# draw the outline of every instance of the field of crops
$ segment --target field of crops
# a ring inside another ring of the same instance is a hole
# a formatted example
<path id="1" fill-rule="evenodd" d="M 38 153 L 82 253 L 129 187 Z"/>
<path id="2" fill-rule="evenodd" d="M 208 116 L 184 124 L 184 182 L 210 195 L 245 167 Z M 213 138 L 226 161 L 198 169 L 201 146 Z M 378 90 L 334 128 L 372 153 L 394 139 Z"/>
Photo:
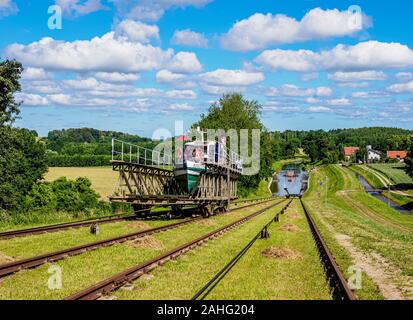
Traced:
<path id="1" fill-rule="evenodd" d="M 108 200 L 108 196 L 111 194 L 116 182 L 118 177 L 117 172 L 112 171 L 112 167 L 51 167 L 45 177 L 45 181 L 52 181 L 57 179 L 61 177 L 65 177 L 71 180 L 73 180 L 79 177 L 85 177 L 89 179 L 92 183 L 92 188 L 97 192 L 98 192 L 103 200 Z"/>
<path id="2" fill-rule="evenodd" d="M 403 164 L 371 164 L 370 167 L 384 174 L 389 178 L 391 179 L 393 183 L 398 184 L 413 184 L 413 179 L 407 175 L 405 171 L 404 170 L 405 165 Z"/>

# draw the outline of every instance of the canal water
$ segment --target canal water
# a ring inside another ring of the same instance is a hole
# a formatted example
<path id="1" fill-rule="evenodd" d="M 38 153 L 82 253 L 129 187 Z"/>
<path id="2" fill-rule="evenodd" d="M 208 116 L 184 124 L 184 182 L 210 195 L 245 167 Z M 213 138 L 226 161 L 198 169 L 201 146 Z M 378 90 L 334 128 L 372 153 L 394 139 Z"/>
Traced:
<path id="1" fill-rule="evenodd" d="M 283 169 L 273 177 L 270 187 L 271 192 L 276 196 L 286 196 L 287 194 L 286 187 L 288 190 L 289 194 L 296 195 L 300 194 L 303 187 L 306 189 L 308 180 L 308 174 L 302 170 L 302 168 L 298 165 L 288 165 L 283 167 Z"/>
<path id="2" fill-rule="evenodd" d="M 402 214 L 407 215 L 412 215 L 412 212 L 400 206 L 394 202 L 389 199 L 385 197 L 381 194 L 377 192 L 368 192 L 368 193 L 376 198 L 381 201 L 385 203 L 389 206 L 398 211 Z M 360 183 L 363 187 L 366 190 L 371 189 L 369 190 L 374 189 L 362 176 L 351 171 L 351 172 L 355 174 Z"/>

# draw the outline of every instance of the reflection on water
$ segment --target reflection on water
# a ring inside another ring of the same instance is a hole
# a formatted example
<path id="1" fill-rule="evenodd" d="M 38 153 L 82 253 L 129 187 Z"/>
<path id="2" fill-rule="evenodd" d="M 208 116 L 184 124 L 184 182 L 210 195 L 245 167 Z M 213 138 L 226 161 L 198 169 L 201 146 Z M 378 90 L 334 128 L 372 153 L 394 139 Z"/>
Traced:
<path id="1" fill-rule="evenodd" d="M 408 210 L 396 204 L 396 203 L 385 197 L 381 194 L 377 192 L 368 192 L 368 193 L 376 198 L 381 201 L 389 205 L 389 206 L 403 214 L 411 215 L 412 213 Z M 369 190 L 374 189 L 363 177 L 358 174 L 355 174 L 360 183 L 363 187 L 366 190 L 371 189 Z"/>
<path id="2" fill-rule="evenodd" d="M 286 196 L 287 194 L 284 188 L 287 188 L 289 193 L 295 195 L 300 194 L 304 183 L 305 189 L 308 180 L 308 176 L 306 172 L 302 171 L 299 165 L 290 165 L 283 167 L 282 171 L 275 175 L 271 184 L 270 189 L 273 194 L 277 196 Z"/>

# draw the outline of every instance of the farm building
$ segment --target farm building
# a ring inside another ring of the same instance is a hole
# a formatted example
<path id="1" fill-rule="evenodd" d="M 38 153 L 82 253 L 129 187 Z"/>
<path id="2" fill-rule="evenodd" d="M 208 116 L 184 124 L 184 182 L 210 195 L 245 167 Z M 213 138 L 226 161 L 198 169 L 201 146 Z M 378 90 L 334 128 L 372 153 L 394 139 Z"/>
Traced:
<path id="1" fill-rule="evenodd" d="M 406 151 L 387 151 L 387 158 L 389 159 L 393 159 L 397 160 L 401 162 L 404 162 L 404 159 L 408 156 L 408 152 Z"/>
<path id="2" fill-rule="evenodd" d="M 344 147 L 344 155 L 347 161 L 351 159 L 351 157 L 355 156 L 356 154 L 359 150 L 359 148 L 357 147 Z"/>
<path id="3" fill-rule="evenodd" d="M 381 160 L 382 154 L 380 151 L 376 150 L 373 149 L 371 145 L 368 145 L 367 148 L 367 159 L 369 162 L 373 161 L 377 161 Z"/>

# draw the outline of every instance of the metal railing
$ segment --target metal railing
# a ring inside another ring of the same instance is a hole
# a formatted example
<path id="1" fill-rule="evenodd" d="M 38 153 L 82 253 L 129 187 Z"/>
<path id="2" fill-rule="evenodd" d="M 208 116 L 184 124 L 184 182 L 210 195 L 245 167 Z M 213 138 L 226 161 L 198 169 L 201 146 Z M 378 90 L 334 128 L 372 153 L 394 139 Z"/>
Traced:
<path id="1" fill-rule="evenodd" d="M 231 150 L 220 144 L 218 145 L 220 145 L 218 149 L 219 149 L 218 156 L 216 156 L 216 152 L 215 151 L 212 157 L 208 154 L 208 155 L 205 159 L 205 163 L 219 165 L 224 167 L 228 167 L 228 166 L 233 170 L 237 172 L 242 173 L 242 168 L 243 162 L 241 157 L 237 154 Z"/>
<path id="2" fill-rule="evenodd" d="M 112 139 L 112 161 L 120 161 L 144 165 L 171 169 L 174 167 L 175 163 L 174 155 L 169 155 L 164 151 L 162 152 L 149 149 L 130 143 L 116 139 Z M 233 170 L 242 173 L 242 167 L 243 163 L 241 157 L 237 154 L 224 146 L 219 146 L 218 155 L 215 149 L 213 154 L 205 154 L 201 163 L 217 165 L 224 167 L 229 167 Z"/>
<path id="3" fill-rule="evenodd" d="M 172 168 L 173 164 L 173 160 L 171 156 L 168 155 L 163 152 L 156 151 L 149 149 L 133 144 L 116 139 L 112 139 L 112 161 L 121 161 L 138 164 L 149 166 L 152 166 L 164 168 Z"/>

